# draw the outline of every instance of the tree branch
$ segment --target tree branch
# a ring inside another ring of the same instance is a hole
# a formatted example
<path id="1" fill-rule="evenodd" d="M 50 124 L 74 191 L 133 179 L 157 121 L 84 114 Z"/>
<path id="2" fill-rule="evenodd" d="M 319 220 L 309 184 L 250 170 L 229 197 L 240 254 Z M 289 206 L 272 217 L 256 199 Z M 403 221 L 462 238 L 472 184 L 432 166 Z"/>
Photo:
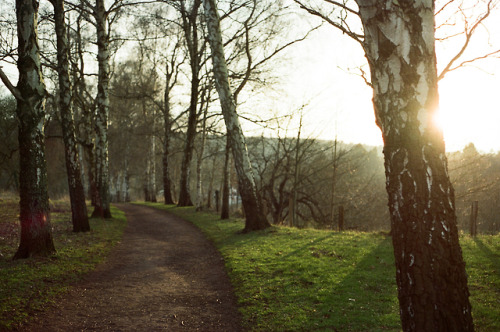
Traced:
<path id="1" fill-rule="evenodd" d="M 308 37 L 310 33 L 316 30 L 322 26 L 318 25 L 310 30 L 302 37 L 294 40 L 276 49 L 269 55 L 257 63 L 252 67 L 252 70 L 255 70 L 256 68 L 264 63 L 277 54 L 282 51 L 286 48 L 292 45 L 301 41 L 303 41 Z"/>
<path id="2" fill-rule="evenodd" d="M 324 1 L 341 8 L 358 16 L 360 15 L 360 13 L 345 5 L 345 3 L 340 3 L 336 1 L 330 0 L 324 0 Z"/>
<path id="3" fill-rule="evenodd" d="M 317 16 L 336 28 L 340 30 L 359 43 L 363 46 L 364 35 L 357 34 L 353 32 L 349 29 L 336 22 L 335 22 L 328 17 L 316 10 L 306 6 L 299 0 L 294 0 L 300 7 L 312 15 Z M 343 5 L 339 4 L 341 8 L 348 9 Z M 332 1 L 324 0 L 333 4 L 336 2 Z M 359 17 L 359 14 L 351 9 L 349 11 L 356 13 Z"/>
<path id="4" fill-rule="evenodd" d="M 9 91 L 10 91 L 15 98 L 19 100 L 23 100 L 23 98 L 20 91 L 11 83 L 9 79 L 3 71 L 2 68 L 2 66 L 0 66 L 0 78 Z"/>
<path id="5" fill-rule="evenodd" d="M 461 48 L 458 52 L 449 62 L 438 76 L 438 81 L 442 79 L 447 73 L 460 67 L 464 64 L 468 63 L 484 58 L 484 56 L 469 60 L 463 62 L 456 67 L 452 68 L 453 64 L 462 56 L 467 48 L 476 29 L 491 13 L 492 6 L 494 6 L 493 1 L 489 0 L 487 6 L 487 10 L 485 14 L 479 18 L 471 28 L 467 31 L 467 20 L 465 20 L 465 39 L 464 43 Z M 491 54 L 499 53 L 496 51 Z"/>
<path id="6" fill-rule="evenodd" d="M 467 64 L 480 60 L 481 60 L 492 57 L 493 55 L 500 54 L 500 49 L 489 53 L 482 56 L 477 57 L 472 59 L 466 60 L 462 62 L 458 65 L 454 67 L 450 68 L 449 68 L 447 72 L 450 72 L 462 67 Z"/>
<path id="7" fill-rule="evenodd" d="M 118 0 L 114 2 L 106 12 L 108 14 L 112 12 L 114 12 L 124 7 L 137 5 L 150 4 L 159 2 L 155 0 L 150 1 L 146 1 L 128 2 L 124 2 L 120 0 Z"/>
<path id="8" fill-rule="evenodd" d="M 443 5 L 440 9 L 435 12 L 435 16 L 436 16 L 442 12 L 448 5 L 452 4 L 454 0 L 449 0 L 448 2 Z"/>

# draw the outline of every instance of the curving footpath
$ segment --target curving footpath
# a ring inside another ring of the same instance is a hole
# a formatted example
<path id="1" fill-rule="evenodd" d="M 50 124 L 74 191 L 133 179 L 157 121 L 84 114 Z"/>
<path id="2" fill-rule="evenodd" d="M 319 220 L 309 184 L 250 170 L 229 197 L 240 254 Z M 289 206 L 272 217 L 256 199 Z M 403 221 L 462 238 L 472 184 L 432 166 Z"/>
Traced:
<path id="1" fill-rule="evenodd" d="M 241 331 L 241 318 L 237 310 L 236 301 L 232 288 L 224 269 L 224 263 L 219 253 L 198 229 L 190 223 L 163 211 L 148 207 L 128 204 L 116 205 L 126 213 L 128 223 L 122 242 L 113 250 L 108 259 L 50 308 L 35 315 L 34 320 L 22 331 L 187 331 Z"/>

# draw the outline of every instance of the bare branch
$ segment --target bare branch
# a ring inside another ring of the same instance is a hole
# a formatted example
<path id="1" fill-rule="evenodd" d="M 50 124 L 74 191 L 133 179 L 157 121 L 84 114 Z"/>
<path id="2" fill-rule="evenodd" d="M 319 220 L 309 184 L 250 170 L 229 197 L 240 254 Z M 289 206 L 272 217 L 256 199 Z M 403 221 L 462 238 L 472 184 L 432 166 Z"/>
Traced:
<path id="1" fill-rule="evenodd" d="M 365 71 L 361 68 L 359 68 L 361 72 L 361 76 L 365 82 L 369 87 L 373 88 L 373 86 L 371 82 L 370 82 L 366 76 L 366 75 Z"/>
<path id="2" fill-rule="evenodd" d="M 486 13 L 479 18 L 469 30 L 467 30 L 467 19 L 465 22 L 465 29 L 464 33 L 465 35 L 465 39 L 464 43 L 461 48 L 458 52 L 449 62 L 438 76 L 438 81 L 442 79 L 449 71 L 454 70 L 462 66 L 463 64 L 472 62 L 476 60 L 484 58 L 484 56 L 473 59 L 466 61 L 455 67 L 451 69 L 453 65 L 464 53 L 467 48 L 476 29 L 491 13 L 491 10 L 494 5 L 493 0 L 489 0 L 487 5 L 487 9 Z M 492 54 L 499 53 L 497 51 Z"/>
<path id="3" fill-rule="evenodd" d="M 238 87 L 233 93 L 233 97 L 236 101 L 239 94 L 248 81 L 252 70 L 252 56 L 250 50 L 250 44 L 249 29 L 250 31 L 249 22 L 255 13 L 256 5 L 256 0 L 253 0 L 254 5 L 250 14 L 244 24 L 245 42 L 245 51 L 247 58 L 247 66 L 244 78 Z"/>
<path id="4" fill-rule="evenodd" d="M 343 25 L 333 21 L 327 16 L 323 14 L 316 10 L 306 6 L 300 1 L 298 0 L 294 0 L 300 7 L 300 8 L 305 10 L 312 15 L 320 17 L 320 18 L 341 31 L 359 43 L 363 46 L 363 43 L 364 35 L 357 34 L 353 32 L 349 29 L 343 26 Z"/>
<path id="5" fill-rule="evenodd" d="M 124 7 L 131 6 L 156 3 L 159 2 L 155 0 L 149 1 L 145 1 L 129 2 L 125 2 L 125 4 L 122 0 L 118 0 L 114 2 L 107 11 L 107 15 L 108 14 L 112 12 L 115 12 Z"/>
<path id="6" fill-rule="evenodd" d="M 286 48 L 292 45 L 301 41 L 304 41 L 309 35 L 309 34 L 318 29 L 322 26 L 321 24 L 317 26 L 308 31 L 303 37 L 296 39 L 276 49 L 269 55 L 257 63 L 252 67 L 252 70 L 255 70 L 256 68 L 264 63 L 277 54 L 282 51 Z"/>
<path id="7" fill-rule="evenodd" d="M 482 56 L 467 60 L 466 60 L 462 62 L 458 65 L 454 67 L 450 68 L 449 68 L 447 72 L 450 72 L 462 67 L 465 65 L 476 61 L 485 59 L 493 57 L 495 55 L 500 54 L 500 49 L 489 53 Z"/>
<path id="8" fill-rule="evenodd" d="M 358 11 L 356 11 L 349 7 L 344 4 L 346 3 L 340 3 L 336 1 L 330 0 L 324 0 L 324 1 L 341 8 L 358 16 L 360 15 Z"/>
<path id="9" fill-rule="evenodd" d="M 68 6 L 74 10 L 77 10 L 85 19 L 87 21 L 93 25 L 95 25 L 95 23 L 89 18 L 94 15 L 95 7 L 90 4 L 87 0 L 81 0 L 80 4 L 76 4 L 69 2 L 65 2 Z"/>
<path id="10" fill-rule="evenodd" d="M 454 2 L 454 0 L 449 0 L 448 2 L 443 5 L 440 9 L 435 12 L 435 16 L 440 14 L 446 7 Z"/>
<path id="11" fill-rule="evenodd" d="M 20 91 L 11 83 L 9 79 L 3 71 L 2 68 L 2 66 L 0 66 L 0 78 L 9 91 L 12 93 L 15 98 L 19 100 L 23 100 L 23 98 Z"/>

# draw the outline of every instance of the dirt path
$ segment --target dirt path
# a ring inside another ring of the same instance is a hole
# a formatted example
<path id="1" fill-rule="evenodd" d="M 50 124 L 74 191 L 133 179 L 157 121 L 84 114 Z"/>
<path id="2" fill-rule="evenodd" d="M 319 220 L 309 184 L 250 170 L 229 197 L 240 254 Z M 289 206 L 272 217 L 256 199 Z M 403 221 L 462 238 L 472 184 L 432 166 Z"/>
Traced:
<path id="1" fill-rule="evenodd" d="M 119 205 L 119 208 L 125 211 L 128 221 L 123 240 L 113 251 L 107 261 L 90 274 L 53 307 L 44 312 L 37 314 L 34 321 L 22 331 L 203 331 L 241 331 L 239 314 L 236 308 L 236 301 L 220 255 L 199 230 L 189 223 L 164 211 L 136 205 Z"/>

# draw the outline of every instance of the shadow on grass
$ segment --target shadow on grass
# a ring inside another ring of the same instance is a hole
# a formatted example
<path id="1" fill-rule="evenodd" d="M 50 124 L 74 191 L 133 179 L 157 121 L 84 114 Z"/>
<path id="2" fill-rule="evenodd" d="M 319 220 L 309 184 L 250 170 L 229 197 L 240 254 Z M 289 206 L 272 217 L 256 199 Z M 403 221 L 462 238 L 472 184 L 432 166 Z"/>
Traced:
<path id="1" fill-rule="evenodd" d="M 370 331 L 377 330 L 400 330 L 400 322 L 398 312 L 397 290 L 395 280 L 395 271 L 392 246 L 390 236 L 380 242 L 373 250 L 363 256 L 361 260 L 357 261 L 353 270 L 338 283 L 328 288 L 328 292 L 323 298 L 318 311 L 324 317 L 317 317 L 321 321 L 320 327 L 325 329 L 334 328 L 342 330 Z"/>
<path id="2" fill-rule="evenodd" d="M 164 206 L 162 210 L 175 210 L 174 214 L 191 219 L 193 223 L 199 224 L 229 260 L 228 270 L 233 274 L 233 281 L 240 297 L 240 309 L 248 321 L 248 327 L 258 330 L 329 331 L 361 331 L 400 330 L 393 252 L 390 237 L 384 237 L 374 234 L 369 234 L 304 231 L 293 229 L 271 227 L 270 229 L 243 234 L 237 232 L 244 227 L 241 221 L 221 221 L 212 215 L 201 213 L 194 218 L 194 209 L 181 211 L 175 206 Z"/>
<path id="3" fill-rule="evenodd" d="M 480 239 L 476 237 L 473 240 L 479 249 L 490 262 L 492 266 L 496 271 L 497 274 L 500 274 L 500 255 L 495 253 L 486 245 L 485 246 L 484 242 Z"/>
<path id="4" fill-rule="evenodd" d="M 292 257 L 297 255 L 302 252 L 310 250 L 311 247 L 319 244 L 330 238 L 334 237 L 334 236 L 339 233 L 332 233 L 330 234 L 325 236 L 317 239 L 311 242 L 309 242 L 305 245 L 299 248 L 298 248 L 291 252 L 283 256 L 284 259 Z"/>

